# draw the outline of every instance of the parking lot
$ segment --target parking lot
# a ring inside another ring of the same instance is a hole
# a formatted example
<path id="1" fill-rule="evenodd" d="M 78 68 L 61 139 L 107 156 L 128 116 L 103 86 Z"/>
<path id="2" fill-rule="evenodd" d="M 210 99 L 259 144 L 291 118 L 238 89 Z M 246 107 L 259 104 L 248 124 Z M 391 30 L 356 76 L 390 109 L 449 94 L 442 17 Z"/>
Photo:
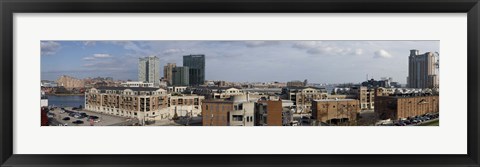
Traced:
<path id="1" fill-rule="evenodd" d="M 76 112 L 80 113 L 84 113 L 89 116 L 96 116 L 98 117 L 98 121 L 94 121 L 94 122 L 88 120 L 88 117 L 81 118 L 81 119 L 71 116 L 70 117 L 68 112 L 61 113 L 62 108 L 55 108 L 49 112 L 54 114 L 51 118 L 50 125 L 57 126 L 62 126 L 58 124 L 60 124 L 70 126 L 123 126 L 132 125 L 136 123 L 138 123 L 138 121 L 132 119 L 116 116 L 98 113 L 84 110 L 74 110 L 73 111 L 71 107 L 65 107 L 65 111 L 68 111 L 67 110 Z M 74 124 L 73 122 L 78 120 L 83 121 L 83 123 L 78 124 Z M 64 120 L 62 119 L 67 118 L 68 116 L 69 120 Z"/>

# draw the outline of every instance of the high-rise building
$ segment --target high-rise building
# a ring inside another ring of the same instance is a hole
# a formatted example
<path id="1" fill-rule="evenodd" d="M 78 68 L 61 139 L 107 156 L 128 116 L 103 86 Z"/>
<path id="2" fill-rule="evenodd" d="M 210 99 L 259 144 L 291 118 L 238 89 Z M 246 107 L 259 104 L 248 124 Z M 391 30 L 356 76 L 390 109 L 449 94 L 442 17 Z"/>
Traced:
<path id="1" fill-rule="evenodd" d="M 197 55 L 187 55 L 183 56 L 183 66 L 185 67 L 189 67 L 190 86 L 191 85 L 200 85 L 204 84 L 205 78 L 205 55 L 201 54 Z"/>
<path id="2" fill-rule="evenodd" d="M 168 85 L 172 85 L 173 83 L 173 72 L 172 74 L 173 68 L 177 67 L 176 66 L 176 63 L 167 63 L 166 67 L 165 65 L 164 68 L 164 79 L 167 83 Z"/>
<path id="3" fill-rule="evenodd" d="M 155 86 L 158 86 L 160 81 L 160 65 L 159 60 L 160 59 L 155 56 L 149 56 L 151 57 L 147 57 L 139 58 L 138 71 L 138 80 L 142 82 L 150 83 L 154 83 Z"/>
<path id="4" fill-rule="evenodd" d="M 413 88 L 439 88 L 438 65 L 439 57 L 438 53 L 427 52 L 423 54 L 419 54 L 419 51 L 414 49 L 415 50 L 410 50 L 409 63 L 409 72 L 407 80 L 408 87 Z"/>
<path id="5" fill-rule="evenodd" d="M 177 86 L 185 86 L 189 85 L 190 81 L 189 83 L 190 76 L 189 78 L 189 67 L 174 67 L 172 71 L 172 85 Z"/>

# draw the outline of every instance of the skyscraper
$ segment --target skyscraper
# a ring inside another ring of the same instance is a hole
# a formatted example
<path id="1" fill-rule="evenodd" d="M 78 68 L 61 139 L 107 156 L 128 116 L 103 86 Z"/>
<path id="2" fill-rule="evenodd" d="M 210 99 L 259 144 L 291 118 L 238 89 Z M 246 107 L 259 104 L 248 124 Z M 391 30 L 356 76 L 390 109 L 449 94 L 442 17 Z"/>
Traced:
<path id="1" fill-rule="evenodd" d="M 419 54 L 419 51 L 414 49 L 415 50 L 410 50 L 409 63 L 409 73 L 407 79 L 407 86 L 411 88 L 439 88 L 438 65 L 439 57 L 438 53 L 427 52 L 423 54 Z"/>
<path id="2" fill-rule="evenodd" d="M 149 56 L 151 57 L 147 57 L 139 58 L 138 71 L 138 80 L 142 82 L 150 83 L 154 83 L 155 87 L 159 85 L 160 77 L 160 65 L 159 60 L 160 59 L 155 56 Z"/>
<path id="3" fill-rule="evenodd" d="M 165 65 L 164 68 L 164 79 L 167 81 L 168 85 L 172 85 L 173 83 L 173 73 L 172 75 L 173 68 L 177 67 L 176 66 L 176 63 L 167 63 L 166 67 Z"/>
<path id="4" fill-rule="evenodd" d="M 188 86 L 190 82 L 189 81 L 189 67 L 174 67 L 172 71 L 172 85 L 177 86 Z"/>
<path id="5" fill-rule="evenodd" d="M 189 67 L 189 77 L 190 85 L 200 85 L 204 84 L 205 78 L 205 55 L 201 54 L 197 55 L 187 55 L 183 56 L 183 66 L 185 67 Z"/>

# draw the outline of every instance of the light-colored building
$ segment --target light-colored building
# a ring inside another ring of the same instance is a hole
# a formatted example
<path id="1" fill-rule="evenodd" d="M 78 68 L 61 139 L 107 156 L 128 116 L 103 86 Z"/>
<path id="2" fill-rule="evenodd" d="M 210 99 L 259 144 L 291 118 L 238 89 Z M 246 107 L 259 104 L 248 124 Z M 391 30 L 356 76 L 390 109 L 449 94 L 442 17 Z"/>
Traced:
<path id="1" fill-rule="evenodd" d="M 186 91 L 188 87 L 184 86 L 171 86 L 167 87 L 168 94 L 169 93 L 182 93 Z"/>
<path id="2" fill-rule="evenodd" d="M 360 108 L 363 110 L 373 110 L 375 105 L 374 106 L 375 100 L 375 88 L 369 88 L 365 86 L 351 86 L 353 87 L 345 88 L 335 88 L 333 91 L 332 95 L 329 95 L 328 99 L 355 99 L 359 100 L 360 104 Z"/>
<path id="3" fill-rule="evenodd" d="M 154 87 L 154 83 L 148 83 L 140 82 L 136 81 L 138 82 L 129 82 L 121 83 L 121 86 L 128 87 Z"/>
<path id="4" fill-rule="evenodd" d="M 328 96 L 328 94 L 326 90 L 322 88 L 310 87 L 286 87 L 282 89 L 282 93 L 283 99 L 291 100 L 294 104 L 296 107 L 295 109 L 297 113 L 310 113 L 311 111 L 311 104 L 312 100 L 326 99 Z"/>
<path id="5" fill-rule="evenodd" d="M 203 98 L 202 96 L 192 95 L 171 96 L 165 89 L 144 87 L 104 87 L 102 88 L 89 88 L 85 94 L 85 109 L 96 112 L 114 115 L 131 118 L 136 118 L 142 122 L 152 120 L 172 119 L 175 116 L 198 116 L 201 112 L 201 105 Z"/>
<path id="6" fill-rule="evenodd" d="M 231 97 L 235 95 L 245 95 L 245 93 L 242 89 L 233 87 L 192 87 L 187 89 L 187 91 L 191 91 L 192 93 L 200 95 L 205 96 L 206 99 L 226 99 Z"/>
<path id="7" fill-rule="evenodd" d="M 46 96 L 44 91 L 41 91 L 41 107 L 48 107 L 48 97 Z"/>
<path id="8" fill-rule="evenodd" d="M 164 68 L 164 79 L 167 83 L 167 85 L 172 85 L 173 83 L 173 70 L 176 66 L 176 63 L 167 63 L 166 67 L 165 65 Z"/>
<path id="9" fill-rule="evenodd" d="M 138 79 L 140 82 L 153 83 L 154 83 L 155 86 L 159 86 L 160 78 L 160 62 L 158 57 L 154 56 L 149 56 L 151 57 L 147 57 L 139 58 L 138 67 Z"/>
<path id="10" fill-rule="evenodd" d="M 409 67 L 407 80 L 407 84 L 409 88 L 439 88 L 439 75 L 438 71 L 439 59 L 439 55 L 437 52 L 433 53 L 431 52 L 427 52 L 423 54 L 419 54 L 419 50 L 410 50 L 409 63 Z"/>
<path id="11" fill-rule="evenodd" d="M 84 84 L 83 80 L 79 79 L 70 76 L 62 75 L 64 76 L 60 76 L 57 80 L 57 86 L 62 86 L 67 89 L 78 88 L 83 88 L 84 86 Z"/>
<path id="12" fill-rule="evenodd" d="M 53 88 L 58 86 L 57 83 L 56 83 L 52 81 L 41 81 L 41 87 L 49 88 Z"/>
<path id="13" fill-rule="evenodd" d="M 203 96 L 193 95 L 170 95 L 169 98 L 169 105 L 170 115 L 185 116 L 195 117 L 201 115 L 201 104 L 204 99 L 204 97 Z"/>

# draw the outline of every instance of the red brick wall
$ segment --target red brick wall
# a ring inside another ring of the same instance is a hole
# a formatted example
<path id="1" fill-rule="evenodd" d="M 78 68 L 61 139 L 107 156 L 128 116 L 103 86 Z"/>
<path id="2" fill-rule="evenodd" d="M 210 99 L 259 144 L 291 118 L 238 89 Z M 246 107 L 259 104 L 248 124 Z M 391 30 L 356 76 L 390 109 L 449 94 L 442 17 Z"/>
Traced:
<path id="1" fill-rule="evenodd" d="M 282 126 L 282 101 L 267 101 L 267 126 Z"/>

